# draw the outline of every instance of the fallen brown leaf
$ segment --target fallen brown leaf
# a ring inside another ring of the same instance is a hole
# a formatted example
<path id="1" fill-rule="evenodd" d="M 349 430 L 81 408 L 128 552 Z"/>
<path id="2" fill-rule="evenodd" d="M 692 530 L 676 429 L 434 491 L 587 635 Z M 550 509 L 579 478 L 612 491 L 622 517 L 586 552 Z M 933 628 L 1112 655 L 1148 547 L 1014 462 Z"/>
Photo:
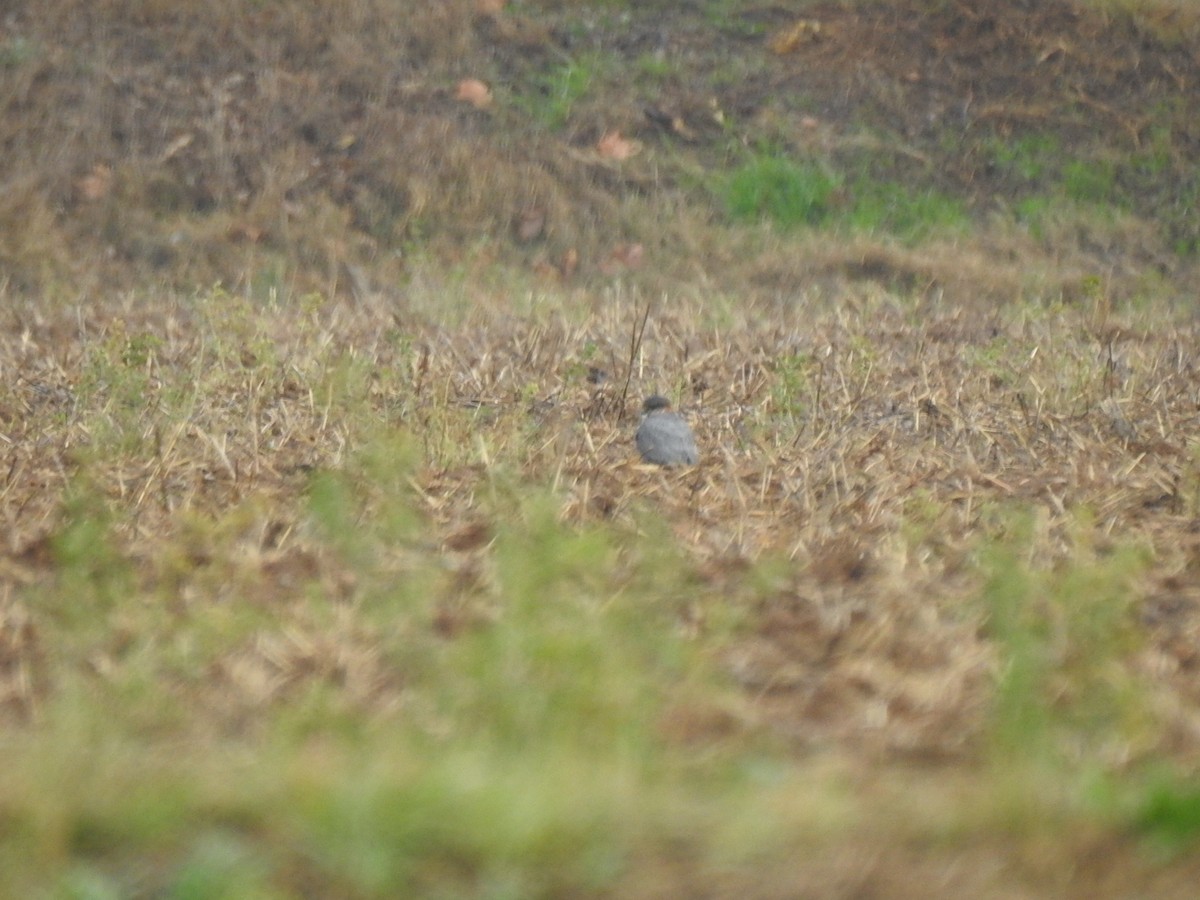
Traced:
<path id="1" fill-rule="evenodd" d="M 615 246 L 599 267 L 602 274 L 612 276 L 625 269 L 635 269 L 641 265 L 644 254 L 644 245 L 640 243 L 623 243 Z"/>
<path id="2" fill-rule="evenodd" d="M 490 89 L 484 82 L 477 79 L 469 78 L 460 81 L 457 87 L 455 98 L 460 101 L 469 103 L 477 109 L 487 108 L 492 102 L 492 94 Z"/>
<path id="3" fill-rule="evenodd" d="M 544 210 L 534 207 L 529 207 L 522 211 L 515 224 L 517 237 L 520 242 L 527 243 L 532 241 L 541 236 L 544 231 L 546 216 Z"/>
<path id="4" fill-rule="evenodd" d="M 76 187 L 80 195 L 85 201 L 94 202 L 104 198 L 110 192 L 113 179 L 113 172 L 110 166 L 98 162 L 89 173 L 79 178 L 76 183 Z"/>
<path id="5" fill-rule="evenodd" d="M 232 224 L 227 233 L 229 239 L 235 241 L 256 244 L 260 243 L 263 238 L 265 233 L 263 228 L 243 222 Z"/>
<path id="6" fill-rule="evenodd" d="M 193 133 L 187 132 L 176 137 L 164 150 L 159 159 L 161 163 L 168 161 L 174 157 L 193 143 L 195 137 Z"/>
<path id="7" fill-rule="evenodd" d="M 623 138 L 619 130 L 614 130 L 605 133 L 596 144 L 596 150 L 602 157 L 619 161 L 625 160 L 639 152 L 641 148 L 638 142 Z"/>
<path id="8" fill-rule="evenodd" d="M 570 248 L 564 252 L 560 265 L 560 271 L 564 280 L 572 278 L 578 268 L 579 256 L 577 248 Z"/>
<path id="9" fill-rule="evenodd" d="M 821 26 L 819 21 L 808 19 L 800 19 L 791 26 L 776 33 L 769 42 L 769 46 L 773 53 L 780 55 L 785 55 L 793 52 L 803 44 L 818 40 L 820 36 Z"/>

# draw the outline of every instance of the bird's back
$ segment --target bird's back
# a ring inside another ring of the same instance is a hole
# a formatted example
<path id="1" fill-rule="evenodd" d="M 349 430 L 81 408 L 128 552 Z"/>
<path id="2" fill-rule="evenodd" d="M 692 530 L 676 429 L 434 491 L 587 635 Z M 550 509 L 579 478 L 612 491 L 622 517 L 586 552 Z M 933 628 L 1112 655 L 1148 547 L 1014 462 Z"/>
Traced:
<path id="1" fill-rule="evenodd" d="M 645 461 L 660 465 L 695 465 L 698 461 L 699 455 L 691 429 L 683 419 L 673 412 L 660 411 L 648 413 L 636 432 L 636 444 L 641 456 Z"/>

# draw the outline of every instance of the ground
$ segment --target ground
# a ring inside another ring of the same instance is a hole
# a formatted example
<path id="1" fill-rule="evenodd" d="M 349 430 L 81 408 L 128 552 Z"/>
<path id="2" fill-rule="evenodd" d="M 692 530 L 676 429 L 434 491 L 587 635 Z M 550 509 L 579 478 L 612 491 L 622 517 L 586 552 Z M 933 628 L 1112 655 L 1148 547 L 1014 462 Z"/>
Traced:
<path id="1" fill-rule="evenodd" d="M 0 550 L 0 718 L 8 766 L 0 781 L 0 882 L 5 893 L 86 896 L 1192 896 L 1197 877 L 1200 625 L 1195 287 L 1200 181 L 1200 19 L 1186 3 L 811 2 L 344 4 L 55 3 L 19 4 L 0 25 L 5 195 L 0 200 L 0 433 L 4 535 Z M 665 471 L 638 461 L 631 439 L 643 395 L 667 393 L 696 429 L 699 466 Z"/>

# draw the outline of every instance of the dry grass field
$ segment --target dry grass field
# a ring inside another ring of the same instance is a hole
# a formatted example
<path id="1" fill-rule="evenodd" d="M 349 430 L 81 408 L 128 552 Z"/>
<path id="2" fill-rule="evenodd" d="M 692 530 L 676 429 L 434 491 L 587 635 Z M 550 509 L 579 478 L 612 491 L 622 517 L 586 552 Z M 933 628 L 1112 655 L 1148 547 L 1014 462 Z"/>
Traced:
<path id="1" fill-rule="evenodd" d="M 0 451 L 0 895 L 18 897 L 583 897 L 1192 898 L 1200 881 L 1200 345 L 1195 308 L 1200 229 L 1200 23 L 1187 3 L 543 2 L 148 3 L 18 2 L 0 21 Z M 642 397 L 667 393 L 695 428 L 701 464 L 669 471 L 640 463 L 632 442 Z"/>

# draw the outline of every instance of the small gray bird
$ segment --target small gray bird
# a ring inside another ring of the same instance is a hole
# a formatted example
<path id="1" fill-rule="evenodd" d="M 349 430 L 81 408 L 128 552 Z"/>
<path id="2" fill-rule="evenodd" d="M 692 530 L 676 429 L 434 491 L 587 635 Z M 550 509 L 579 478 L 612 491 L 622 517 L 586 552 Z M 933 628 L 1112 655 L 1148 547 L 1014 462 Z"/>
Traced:
<path id="1" fill-rule="evenodd" d="M 670 400 L 660 395 L 652 395 L 645 400 L 642 407 L 643 417 L 636 434 L 636 444 L 643 461 L 664 466 L 693 465 L 698 462 L 699 456 L 693 434 L 685 420 L 671 409 Z"/>

